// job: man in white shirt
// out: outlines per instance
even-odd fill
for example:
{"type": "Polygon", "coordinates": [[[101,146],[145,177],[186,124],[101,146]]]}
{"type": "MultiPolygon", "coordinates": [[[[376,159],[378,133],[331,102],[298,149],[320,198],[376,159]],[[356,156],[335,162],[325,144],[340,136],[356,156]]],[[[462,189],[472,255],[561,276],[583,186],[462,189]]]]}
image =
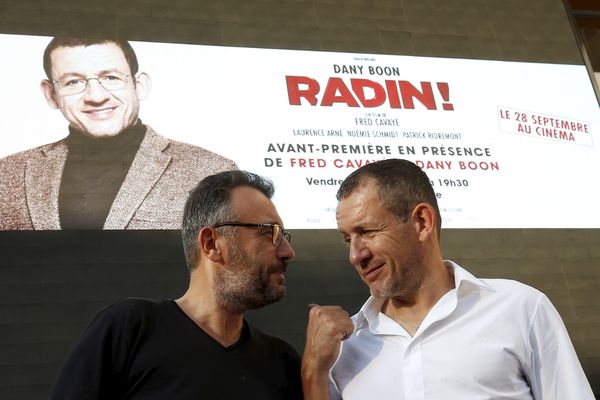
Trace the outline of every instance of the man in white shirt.
{"type": "Polygon", "coordinates": [[[311,306],[302,370],[305,399],[393,399],[417,400],[477,399],[594,400],[593,395],[560,316],[545,295],[535,289],[515,281],[500,279],[478,279],[453,262],[443,260],[439,243],[441,219],[434,191],[426,174],[414,164],[405,160],[387,160],[365,165],[345,179],[338,192],[337,222],[339,230],[348,244],[350,261],[370,290],[371,296],[357,314],[351,318],[338,306],[311,306]]]}

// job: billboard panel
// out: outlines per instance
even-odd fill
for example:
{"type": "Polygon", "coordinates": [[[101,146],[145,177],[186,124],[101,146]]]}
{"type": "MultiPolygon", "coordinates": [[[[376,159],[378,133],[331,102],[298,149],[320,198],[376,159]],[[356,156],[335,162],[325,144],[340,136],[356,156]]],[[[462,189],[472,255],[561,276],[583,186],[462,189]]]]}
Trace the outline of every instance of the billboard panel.
{"type": "MultiPolygon", "coordinates": [[[[600,191],[596,177],[600,169],[600,112],[585,66],[343,53],[281,50],[133,42],[141,70],[151,78],[151,90],[140,104],[140,119],[163,137],[203,148],[235,162],[237,166],[272,178],[277,188],[274,200],[288,229],[335,228],[335,191],[346,175],[363,164],[386,158],[407,158],[426,170],[437,194],[445,228],[600,228],[600,213],[573,213],[574,202],[600,203],[600,191]]],[[[0,158],[42,145],[65,138],[68,124],[59,110],[50,108],[40,90],[43,50],[51,38],[0,34],[0,46],[14,56],[11,62],[0,66],[5,79],[0,105],[5,112],[0,123],[0,158]]],[[[176,228],[158,224],[154,228],[176,228]]]]}

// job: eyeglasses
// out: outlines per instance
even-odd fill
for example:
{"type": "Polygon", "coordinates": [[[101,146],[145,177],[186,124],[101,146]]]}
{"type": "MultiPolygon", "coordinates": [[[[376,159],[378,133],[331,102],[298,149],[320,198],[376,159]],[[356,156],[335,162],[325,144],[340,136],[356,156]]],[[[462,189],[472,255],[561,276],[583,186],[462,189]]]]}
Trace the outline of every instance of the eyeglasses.
{"type": "Polygon", "coordinates": [[[57,86],[60,93],[64,95],[72,95],[81,93],[85,91],[90,80],[96,80],[106,91],[114,91],[122,89],[126,87],[130,75],[122,75],[115,73],[110,74],[104,74],[97,77],[84,78],[78,77],[67,77],[56,80],[52,80],[52,83],[57,86]]]}
{"type": "Polygon", "coordinates": [[[224,223],[220,223],[212,226],[215,228],[226,226],[246,227],[261,228],[272,228],[272,242],[274,246],[279,247],[284,237],[288,243],[291,243],[291,232],[287,231],[280,225],[276,223],[260,223],[256,224],[250,223],[246,223],[226,222],[224,223]]]}

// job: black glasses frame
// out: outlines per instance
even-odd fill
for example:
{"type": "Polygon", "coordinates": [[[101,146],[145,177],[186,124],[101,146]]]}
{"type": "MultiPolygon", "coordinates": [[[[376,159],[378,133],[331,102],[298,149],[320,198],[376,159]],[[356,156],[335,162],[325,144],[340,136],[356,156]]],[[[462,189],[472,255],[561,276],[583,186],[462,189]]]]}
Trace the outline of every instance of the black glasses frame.
{"type": "Polygon", "coordinates": [[[285,238],[288,243],[291,243],[291,233],[283,228],[280,224],[274,223],[247,223],[229,222],[226,222],[213,225],[213,228],[216,228],[226,226],[242,227],[263,228],[267,227],[272,229],[272,242],[275,247],[279,247],[283,238],[285,238]]]}

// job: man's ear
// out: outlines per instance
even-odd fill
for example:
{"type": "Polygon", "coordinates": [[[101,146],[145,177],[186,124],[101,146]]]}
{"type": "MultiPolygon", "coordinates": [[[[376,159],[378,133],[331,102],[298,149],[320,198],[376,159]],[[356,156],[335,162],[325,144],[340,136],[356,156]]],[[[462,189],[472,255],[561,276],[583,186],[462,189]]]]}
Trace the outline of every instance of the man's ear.
{"type": "Polygon", "coordinates": [[[150,78],[148,74],[144,72],[139,72],[134,76],[135,82],[136,92],[139,100],[145,100],[149,96],[151,89],[152,83],[150,78]]]}
{"type": "Polygon", "coordinates": [[[45,98],[47,103],[51,108],[55,109],[59,108],[56,98],[57,95],[54,87],[53,83],[46,79],[43,79],[40,84],[40,88],[45,98]]]}
{"type": "Polygon", "coordinates": [[[223,259],[220,248],[220,244],[216,230],[210,227],[205,227],[200,230],[198,237],[198,247],[203,256],[209,259],[214,262],[221,263],[223,262],[223,259]]]}
{"type": "Polygon", "coordinates": [[[437,228],[436,220],[437,218],[434,208],[430,204],[426,203],[419,203],[413,210],[411,217],[418,235],[420,241],[425,241],[434,235],[437,228]]]}

